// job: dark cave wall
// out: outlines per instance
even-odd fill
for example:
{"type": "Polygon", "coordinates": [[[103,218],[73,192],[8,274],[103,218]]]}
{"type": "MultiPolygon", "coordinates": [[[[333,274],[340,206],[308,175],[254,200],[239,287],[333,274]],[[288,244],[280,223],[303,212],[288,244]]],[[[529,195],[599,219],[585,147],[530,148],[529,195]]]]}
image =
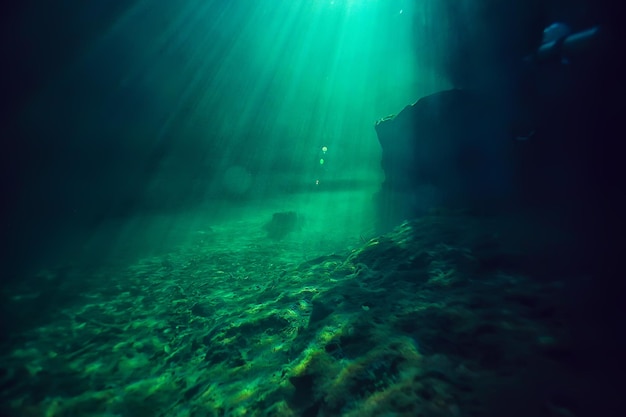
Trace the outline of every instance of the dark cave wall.
{"type": "Polygon", "coordinates": [[[595,216],[593,210],[605,196],[614,196],[608,187],[616,182],[611,168],[618,164],[610,149],[616,150],[610,138],[613,130],[620,130],[617,111],[621,95],[621,65],[618,52],[622,50],[618,13],[609,2],[565,1],[526,1],[504,2],[485,0],[426,2],[415,10],[415,54],[419,61],[447,77],[457,89],[422,98],[398,114],[395,119],[380,122],[376,128],[383,152],[382,165],[387,178],[381,192],[391,192],[408,206],[417,206],[416,198],[426,186],[437,193],[430,204],[475,206],[485,194],[478,192],[492,176],[502,176],[504,184],[510,184],[507,199],[517,204],[576,212],[572,217],[580,220],[595,216]],[[543,28],[555,21],[567,22],[575,32],[599,24],[602,30],[594,43],[565,65],[558,60],[538,62],[524,60],[539,47],[543,28]],[[476,169],[485,165],[499,164],[498,168],[476,169]],[[398,197],[397,192],[408,194],[406,198],[398,197]],[[523,140],[531,132],[531,140],[523,140]]]}
{"type": "Polygon", "coordinates": [[[484,209],[506,200],[503,208],[520,207],[557,212],[589,239],[603,239],[599,231],[607,229],[621,203],[614,191],[618,185],[619,151],[612,132],[621,131],[618,103],[623,95],[622,78],[623,65],[618,57],[623,49],[620,13],[608,2],[523,1],[507,2],[484,0],[427,2],[415,11],[415,54],[419,61],[446,76],[457,89],[421,98],[400,112],[395,119],[379,122],[376,128],[383,152],[381,163],[387,177],[377,198],[384,222],[395,223],[433,206],[464,207],[484,209]],[[599,24],[602,30],[593,45],[565,65],[558,60],[547,62],[524,61],[539,46],[543,28],[555,21],[565,21],[576,32],[599,24]],[[490,189],[496,193],[485,193],[485,184],[501,184],[490,189]],[[426,20],[419,14],[428,12],[426,20]]]}

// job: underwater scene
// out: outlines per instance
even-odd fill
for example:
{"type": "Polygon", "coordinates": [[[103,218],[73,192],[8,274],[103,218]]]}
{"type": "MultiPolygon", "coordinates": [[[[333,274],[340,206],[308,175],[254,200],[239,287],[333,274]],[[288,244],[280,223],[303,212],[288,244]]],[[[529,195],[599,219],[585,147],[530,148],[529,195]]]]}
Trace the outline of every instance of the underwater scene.
{"type": "Polygon", "coordinates": [[[622,392],[624,348],[624,214],[622,78],[623,17],[609,0],[119,0],[83,2],[30,0],[0,7],[3,59],[0,170],[2,201],[0,287],[0,417],[573,417],[626,415],[622,392]]]}

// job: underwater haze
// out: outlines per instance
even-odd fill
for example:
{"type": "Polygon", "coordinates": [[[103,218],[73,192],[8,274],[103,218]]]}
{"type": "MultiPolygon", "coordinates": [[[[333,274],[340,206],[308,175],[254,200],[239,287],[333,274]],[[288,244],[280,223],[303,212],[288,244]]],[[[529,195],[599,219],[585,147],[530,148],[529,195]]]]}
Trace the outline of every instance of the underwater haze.
{"type": "MultiPolygon", "coordinates": [[[[34,31],[44,50],[23,51],[33,62],[53,53],[46,49],[61,49],[63,58],[48,57],[54,64],[47,73],[45,62],[34,62],[38,86],[25,101],[17,122],[26,139],[21,156],[27,162],[19,179],[27,182],[16,194],[29,218],[41,221],[30,231],[35,241],[55,234],[52,246],[60,245],[56,235],[91,234],[104,223],[145,216],[193,216],[204,226],[244,208],[259,216],[261,210],[296,210],[319,226],[317,235],[307,239],[350,234],[357,239],[371,221],[367,201],[383,176],[379,167],[380,151],[372,123],[418,97],[446,86],[445,79],[426,69],[418,70],[411,52],[411,26],[410,2],[284,1],[237,1],[131,2],[106,14],[108,6],[84,6],[62,11],[50,8],[60,21],[38,28],[38,22],[25,21],[23,32],[34,31]],[[99,33],[92,32],[90,21],[100,26],[99,33]]],[[[35,9],[22,18],[42,19],[35,9]]],[[[180,229],[180,218],[171,226],[180,229]]]]}
{"type": "Polygon", "coordinates": [[[1,53],[3,57],[0,174],[2,196],[0,310],[0,416],[325,417],[336,416],[459,417],[576,417],[626,414],[618,391],[624,344],[621,264],[624,205],[620,137],[623,20],[610,1],[572,0],[188,0],[26,1],[0,10],[1,53]]]}

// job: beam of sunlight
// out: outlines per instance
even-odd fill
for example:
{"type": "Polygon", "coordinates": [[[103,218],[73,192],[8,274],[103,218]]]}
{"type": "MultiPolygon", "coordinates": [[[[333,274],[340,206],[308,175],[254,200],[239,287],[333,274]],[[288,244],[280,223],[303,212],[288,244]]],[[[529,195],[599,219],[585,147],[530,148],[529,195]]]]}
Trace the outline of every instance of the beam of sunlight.
{"type": "MultiPolygon", "coordinates": [[[[307,219],[311,235],[358,236],[372,227],[371,198],[383,181],[379,147],[373,127],[375,121],[446,85],[442,78],[415,63],[413,32],[416,4],[407,0],[275,0],[188,0],[174,3],[138,0],[90,44],[60,76],[35,112],[47,114],[48,126],[37,125],[42,131],[57,126],[59,134],[71,138],[83,153],[80,163],[95,171],[76,180],[76,194],[102,186],[95,199],[99,218],[117,218],[147,211],[151,213],[195,213],[192,228],[223,218],[252,215],[269,217],[272,211],[295,210],[307,219]],[[51,108],[50,101],[62,95],[68,103],[62,109],[51,108]]],[[[166,241],[172,229],[181,229],[180,217],[173,217],[161,235],[166,241]]]]}

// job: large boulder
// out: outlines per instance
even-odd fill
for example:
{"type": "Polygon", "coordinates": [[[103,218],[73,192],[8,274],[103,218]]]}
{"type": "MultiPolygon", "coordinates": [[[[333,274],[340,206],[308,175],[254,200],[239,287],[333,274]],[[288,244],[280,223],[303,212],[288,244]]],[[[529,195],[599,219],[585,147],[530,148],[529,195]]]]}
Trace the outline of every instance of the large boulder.
{"type": "Polygon", "coordinates": [[[507,197],[511,191],[511,165],[510,156],[513,143],[505,112],[474,92],[454,89],[429,95],[406,107],[399,114],[379,120],[375,127],[382,150],[381,164],[385,174],[385,180],[377,198],[383,220],[394,222],[417,215],[431,208],[440,206],[464,208],[490,206],[507,197]]]}

